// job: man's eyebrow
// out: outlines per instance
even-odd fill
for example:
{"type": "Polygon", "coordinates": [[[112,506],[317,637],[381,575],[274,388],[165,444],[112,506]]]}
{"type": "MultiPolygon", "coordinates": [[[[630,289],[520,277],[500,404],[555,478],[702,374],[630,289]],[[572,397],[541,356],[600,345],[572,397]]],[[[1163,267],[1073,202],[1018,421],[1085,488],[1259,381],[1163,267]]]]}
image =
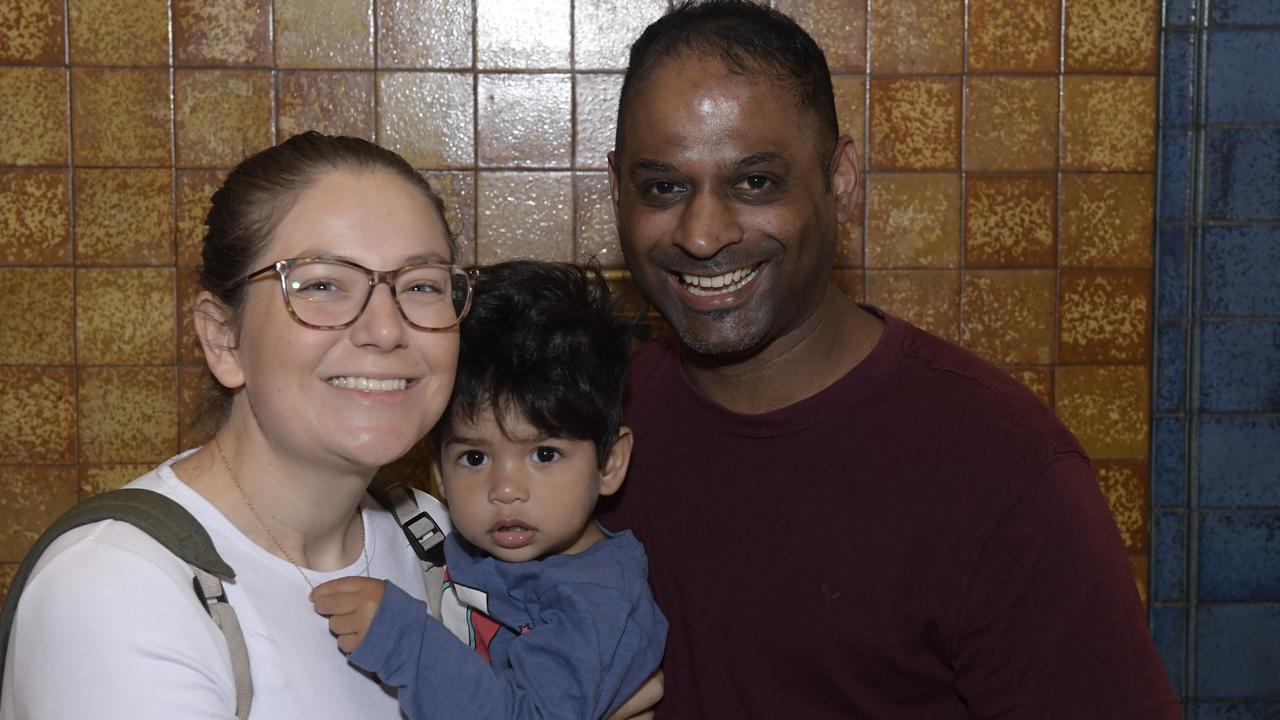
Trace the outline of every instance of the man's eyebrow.
{"type": "Polygon", "coordinates": [[[676,167],[665,162],[653,159],[640,159],[631,165],[631,173],[634,174],[645,172],[659,174],[671,174],[679,172],[676,167]]]}
{"type": "Polygon", "coordinates": [[[749,155],[735,161],[733,165],[734,169],[741,170],[773,162],[784,161],[783,156],[775,152],[767,151],[749,155]]]}

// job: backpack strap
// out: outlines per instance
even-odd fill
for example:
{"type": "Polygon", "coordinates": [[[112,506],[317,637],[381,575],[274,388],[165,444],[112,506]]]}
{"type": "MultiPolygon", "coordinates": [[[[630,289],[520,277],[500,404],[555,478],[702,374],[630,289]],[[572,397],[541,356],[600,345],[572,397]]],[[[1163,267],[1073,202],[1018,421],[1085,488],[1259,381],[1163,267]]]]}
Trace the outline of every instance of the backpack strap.
{"type": "Polygon", "coordinates": [[[175,501],[157,492],[138,488],[125,488],[97,495],[78,504],[59,517],[37,540],[19,567],[0,613],[0,684],[7,659],[8,644],[21,593],[40,557],[57,538],[75,528],[108,519],[125,522],[141,530],[191,567],[194,573],[193,584],[196,596],[225,637],[230,653],[236,689],[236,718],[247,720],[252,702],[252,687],[247,650],[236,614],[227,602],[220,578],[235,579],[234,570],[219,556],[207,531],[188,511],[175,501]]]}
{"type": "Polygon", "coordinates": [[[431,614],[439,620],[441,614],[441,600],[443,593],[445,562],[443,541],[445,534],[431,516],[419,506],[410,488],[400,482],[381,487],[370,487],[369,492],[383,507],[392,512],[418,558],[423,573],[428,606],[431,614]]]}

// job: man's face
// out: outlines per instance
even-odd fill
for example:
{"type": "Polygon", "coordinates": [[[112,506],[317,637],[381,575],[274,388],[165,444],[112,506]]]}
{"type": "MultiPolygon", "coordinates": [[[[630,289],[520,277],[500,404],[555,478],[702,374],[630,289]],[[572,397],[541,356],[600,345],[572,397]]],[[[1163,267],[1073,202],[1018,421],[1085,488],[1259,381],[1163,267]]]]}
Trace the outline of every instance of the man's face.
{"type": "Polygon", "coordinates": [[[733,74],[715,59],[681,56],[663,61],[638,89],[627,108],[621,152],[610,156],[613,198],[623,252],[640,290],[694,352],[710,356],[751,355],[801,324],[817,307],[827,291],[839,224],[848,217],[857,172],[847,138],[828,148],[819,141],[818,123],[809,111],[800,108],[795,90],[773,77],[733,74]],[[835,194],[825,186],[823,164],[835,157],[835,194]]]}

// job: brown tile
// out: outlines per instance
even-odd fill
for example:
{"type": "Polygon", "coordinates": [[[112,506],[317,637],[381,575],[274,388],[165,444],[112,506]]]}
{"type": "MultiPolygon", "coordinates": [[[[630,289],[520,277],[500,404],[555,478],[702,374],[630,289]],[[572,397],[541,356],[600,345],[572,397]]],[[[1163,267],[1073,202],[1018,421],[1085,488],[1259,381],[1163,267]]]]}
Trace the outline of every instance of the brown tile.
{"type": "Polygon", "coordinates": [[[184,365],[204,365],[205,360],[194,325],[194,310],[196,298],[201,289],[198,269],[176,269],[176,301],[175,310],[177,326],[177,363],[184,365]]]}
{"type": "Polygon", "coordinates": [[[573,3],[574,9],[573,32],[574,36],[573,57],[575,67],[579,69],[626,69],[630,45],[650,23],[658,18],[667,10],[668,0],[577,0],[573,3]]]}
{"type": "Polygon", "coordinates": [[[1024,77],[993,76],[969,78],[966,100],[964,167],[969,171],[1054,171],[1057,165],[1058,127],[1058,81],[1056,77],[1024,77]]]}
{"type": "Polygon", "coordinates": [[[1131,555],[1129,559],[1131,568],[1140,600],[1144,608],[1149,608],[1149,585],[1150,566],[1148,554],[1142,554],[1140,555],[1131,555]]]}
{"type": "Polygon", "coordinates": [[[78,470],[78,486],[79,496],[81,500],[109,491],[118,489],[154,468],[154,464],[113,464],[109,465],[79,465],[78,470]]]}
{"type": "Polygon", "coordinates": [[[76,165],[101,166],[169,166],[172,161],[171,121],[169,103],[169,74],[166,69],[100,68],[73,68],[71,73],[72,95],[73,160],[76,165]]]}
{"type": "Polygon", "coordinates": [[[224,408],[216,380],[204,364],[196,366],[178,368],[178,448],[185,449],[200,446],[212,438],[224,419],[224,408]]]}
{"type": "Polygon", "coordinates": [[[893,2],[871,2],[871,70],[876,73],[959,73],[964,69],[964,0],[897,0],[893,2]]]}
{"type": "Polygon", "coordinates": [[[282,140],[308,130],[317,130],[326,134],[355,136],[373,140],[375,133],[375,77],[373,72],[341,72],[281,71],[279,75],[278,118],[278,135],[282,140]]]}
{"type": "Polygon", "coordinates": [[[1085,364],[1147,362],[1149,357],[1152,282],[1150,271],[1099,271],[1063,270],[1060,279],[1060,362],[1068,364],[1085,364]]]}
{"type": "Polygon", "coordinates": [[[206,229],[204,222],[210,208],[210,200],[213,194],[220,186],[227,172],[222,170],[178,170],[175,174],[176,230],[177,265],[181,267],[196,267],[202,264],[201,252],[206,229]]]}
{"type": "Polygon", "coordinates": [[[70,263],[72,258],[71,246],[68,172],[64,170],[39,169],[0,168],[0,263],[22,265],[70,263]]]}
{"type": "Polygon", "coordinates": [[[273,0],[275,51],[276,65],[281,68],[306,68],[325,69],[374,67],[373,18],[373,0],[273,0]]]}
{"type": "Polygon", "coordinates": [[[1148,507],[1148,476],[1146,463],[1100,461],[1093,464],[1102,491],[1115,518],[1126,548],[1129,552],[1137,554],[1146,552],[1149,544],[1148,507]]]}
{"type": "Polygon", "coordinates": [[[414,167],[434,169],[469,167],[474,165],[474,112],[472,75],[466,73],[387,72],[378,74],[378,143],[404,156],[414,167]]]}
{"type": "Polygon", "coordinates": [[[867,144],[866,139],[866,75],[833,75],[832,80],[840,132],[851,137],[855,143],[860,169],[865,166],[867,144]]]}
{"type": "Polygon", "coordinates": [[[0,346],[0,365],[66,365],[74,363],[73,338],[74,296],[72,269],[68,267],[30,268],[0,267],[0,307],[6,309],[0,315],[0,336],[6,339],[0,346]]]}
{"type": "Polygon", "coordinates": [[[171,367],[120,367],[116,368],[86,367],[79,368],[80,404],[80,458],[82,463],[159,463],[177,452],[177,368],[171,367]]]}
{"type": "Polygon", "coordinates": [[[0,134],[0,165],[59,165],[68,163],[68,78],[66,69],[57,67],[0,67],[0,97],[4,97],[4,114],[5,132],[0,134]]]}
{"type": "Polygon", "coordinates": [[[1048,367],[1004,367],[1003,369],[1012,377],[1030,389],[1035,396],[1048,407],[1053,407],[1053,370],[1048,367]]]}
{"type": "Polygon", "coordinates": [[[440,493],[433,466],[433,457],[429,441],[423,440],[412,448],[406,455],[379,469],[373,481],[373,485],[383,485],[395,483],[405,484],[432,494],[438,498],[442,497],[440,493]]]}
{"type": "Polygon", "coordinates": [[[1053,267],[1056,262],[1057,188],[1054,175],[1000,175],[986,176],[971,174],[965,176],[964,258],[967,267],[1053,267]]]}
{"type": "Polygon", "coordinates": [[[866,301],[929,332],[955,342],[960,338],[960,278],[958,270],[867,270],[866,275],[866,301]]]}
{"type": "MultiPolygon", "coordinates": [[[[0,603],[4,603],[8,592],[11,587],[19,567],[19,563],[0,563],[0,603]]],[[[4,470],[0,468],[0,475],[4,475],[4,470]]]]}
{"type": "Polygon", "coordinates": [[[37,539],[49,525],[77,502],[76,468],[63,466],[28,466],[0,466],[0,475],[4,479],[0,484],[0,559],[6,562],[20,562],[37,539]]]}
{"type": "Polygon", "coordinates": [[[961,100],[962,94],[960,78],[893,77],[889,78],[871,78],[870,168],[874,170],[953,170],[958,168],[960,159],[961,100]]]}
{"type": "Polygon", "coordinates": [[[615,74],[578,74],[575,78],[575,123],[574,168],[607,169],[607,154],[614,149],[617,110],[623,75],[615,74]]]}
{"type": "Polygon", "coordinates": [[[429,183],[445,203],[447,224],[455,237],[458,254],[454,262],[460,265],[470,265],[475,263],[475,233],[476,213],[475,172],[432,172],[426,174],[429,183]]]}
{"type": "Polygon", "coordinates": [[[573,191],[571,174],[562,172],[486,172],[478,174],[477,187],[478,200],[477,223],[477,262],[482,265],[517,258],[532,258],[556,261],[573,261],[573,191]]]}
{"type": "Polygon", "coordinates": [[[478,67],[484,69],[566,69],[570,67],[570,14],[571,0],[544,0],[538,3],[532,3],[525,0],[476,0],[476,35],[478,67]]]}
{"type": "Polygon", "coordinates": [[[1061,262],[1063,266],[1145,268],[1151,267],[1154,208],[1154,181],[1150,174],[1084,174],[1064,173],[1061,179],[1061,262]]]}
{"type": "Polygon", "coordinates": [[[61,64],[64,60],[64,19],[62,2],[24,2],[20,1],[0,5],[0,64],[25,64],[46,65],[61,64]]]}
{"type": "Polygon", "coordinates": [[[71,62],[76,65],[143,65],[164,66],[169,62],[168,0],[69,0],[69,33],[71,62]]]}
{"type": "Polygon", "coordinates": [[[76,271],[76,323],[77,359],[79,364],[172,364],[175,360],[175,323],[174,270],[170,268],[81,268],[76,271]]]}
{"type": "Polygon", "coordinates": [[[576,261],[581,264],[597,261],[603,269],[625,269],[626,265],[622,255],[615,224],[607,173],[578,173],[574,178],[574,206],[576,233],[576,261]]]}
{"type": "Polygon", "coordinates": [[[172,188],[173,171],[169,169],[87,169],[76,169],[74,177],[76,189],[74,231],[77,262],[83,265],[94,264],[134,265],[138,264],[167,265],[174,262],[172,188]]]}
{"type": "Polygon", "coordinates": [[[813,36],[822,49],[832,72],[864,72],[866,68],[867,3],[853,2],[846,0],[774,0],[773,6],[788,15],[813,36]]]}
{"type": "Polygon", "coordinates": [[[1059,67],[1060,17],[1060,0],[969,0],[968,65],[969,72],[1056,72],[1059,67]]]}
{"type": "Polygon", "coordinates": [[[872,174],[867,177],[867,266],[877,268],[903,268],[918,267],[948,268],[958,266],[960,239],[960,176],[953,174],[872,174]]]}
{"type": "Polygon", "coordinates": [[[1124,72],[1154,74],[1158,64],[1157,42],[1159,35],[1160,3],[1152,0],[1073,0],[1066,2],[1065,63],[1066,72],[1124,72]]]}
{"type": "Polygon", "coordinates": [[[1155,78],[1135,76],[1096,76],[1068,75],[1063,77],[1062,114],[1062,167],[1067,170],[1148,172],[1154,168],[1156,115],[1155,78]]]}
{"type": "Polygon", "coordinates": [[[1056,278],[1053,270],[972,270],[964,274],[961,304],[963,315],[961,339],[963,346],[992,363],[1045,365],[1054,362],[1055,303],[1056,278]]]}
{"type": "Polygon", "coordinates": [[[477,149],[481,166],[515,167],[567,167],[571,164],[573,91],[571,77],[564,74],[480,74],[478,81],[478,124],[477,149]]]}
{"type": "Polygon", "coordinates": [[[836,286],[848,297],[854,301],[860,303],[866,302],[866,284],[865,271],[860,269],[854,270],[837,269],[832,272],[832,279],[836,286]]]}
{"type": "Polygon", "coordinates": [[[472,38],[473,16],[472,0],[380,0],[375,3],[378,15],[377,48],[378,65],[382,68],[452,68],[469,69],[472,64],[472,38]]]}
{"type": "Polygon", "coordinates": [[[220,0],[216,3],[205,0],[173,0],[172,4],[174,41],[174,63],[179,66],[268,66],[273,62],[270,31],[271,0],[220,0]]]}
{"type": "Polygon", "coordinates": [[[1148,449],[1149,403],[1148,368],[1140,366],[1057,366],[1055,377],[1055,412],[1081,442],[1085,450],[1094,460],[1139,459],[1146,457],[1148,449]]]}
{"type": "Polygon", "coordinates": [[[855,203],[855,210],[853,218],[849,222],[839,225],[836,253],[832,267],[845,269],[852,268],[861,268],[866,265],[865,252],[865,191],[860,186],[855,203]]]}
{"type": "Polygon", "coordinates": [[[0,464],[40,463],[74,463],[76,459],[76,388],[73,368],[66,367],[0,367],[0,464]]]}
{"type": "Polygon", "coordinates": [[[246,157],[273,144],[272,100],[273,90],[270,73],[266,71],[220,70],[179,70],[174,72],[177,165],[181,167],[232,167],[246,157]]]}

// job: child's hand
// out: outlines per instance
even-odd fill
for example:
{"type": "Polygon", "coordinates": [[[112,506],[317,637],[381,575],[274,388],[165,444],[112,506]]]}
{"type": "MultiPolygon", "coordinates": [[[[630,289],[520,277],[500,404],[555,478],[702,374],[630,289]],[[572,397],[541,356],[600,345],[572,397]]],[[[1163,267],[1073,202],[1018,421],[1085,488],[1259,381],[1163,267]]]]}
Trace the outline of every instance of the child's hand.
{"type": "Polygon", "coordinates": [[[316,613],[329,618],[329,631],[337,637],[339,649],[349,654],[357,648],[364,638],[382,599],[386,586],[385,581],[366,577],[352,576],[337,579],[320,584],[309,594],[316,613]]]}

